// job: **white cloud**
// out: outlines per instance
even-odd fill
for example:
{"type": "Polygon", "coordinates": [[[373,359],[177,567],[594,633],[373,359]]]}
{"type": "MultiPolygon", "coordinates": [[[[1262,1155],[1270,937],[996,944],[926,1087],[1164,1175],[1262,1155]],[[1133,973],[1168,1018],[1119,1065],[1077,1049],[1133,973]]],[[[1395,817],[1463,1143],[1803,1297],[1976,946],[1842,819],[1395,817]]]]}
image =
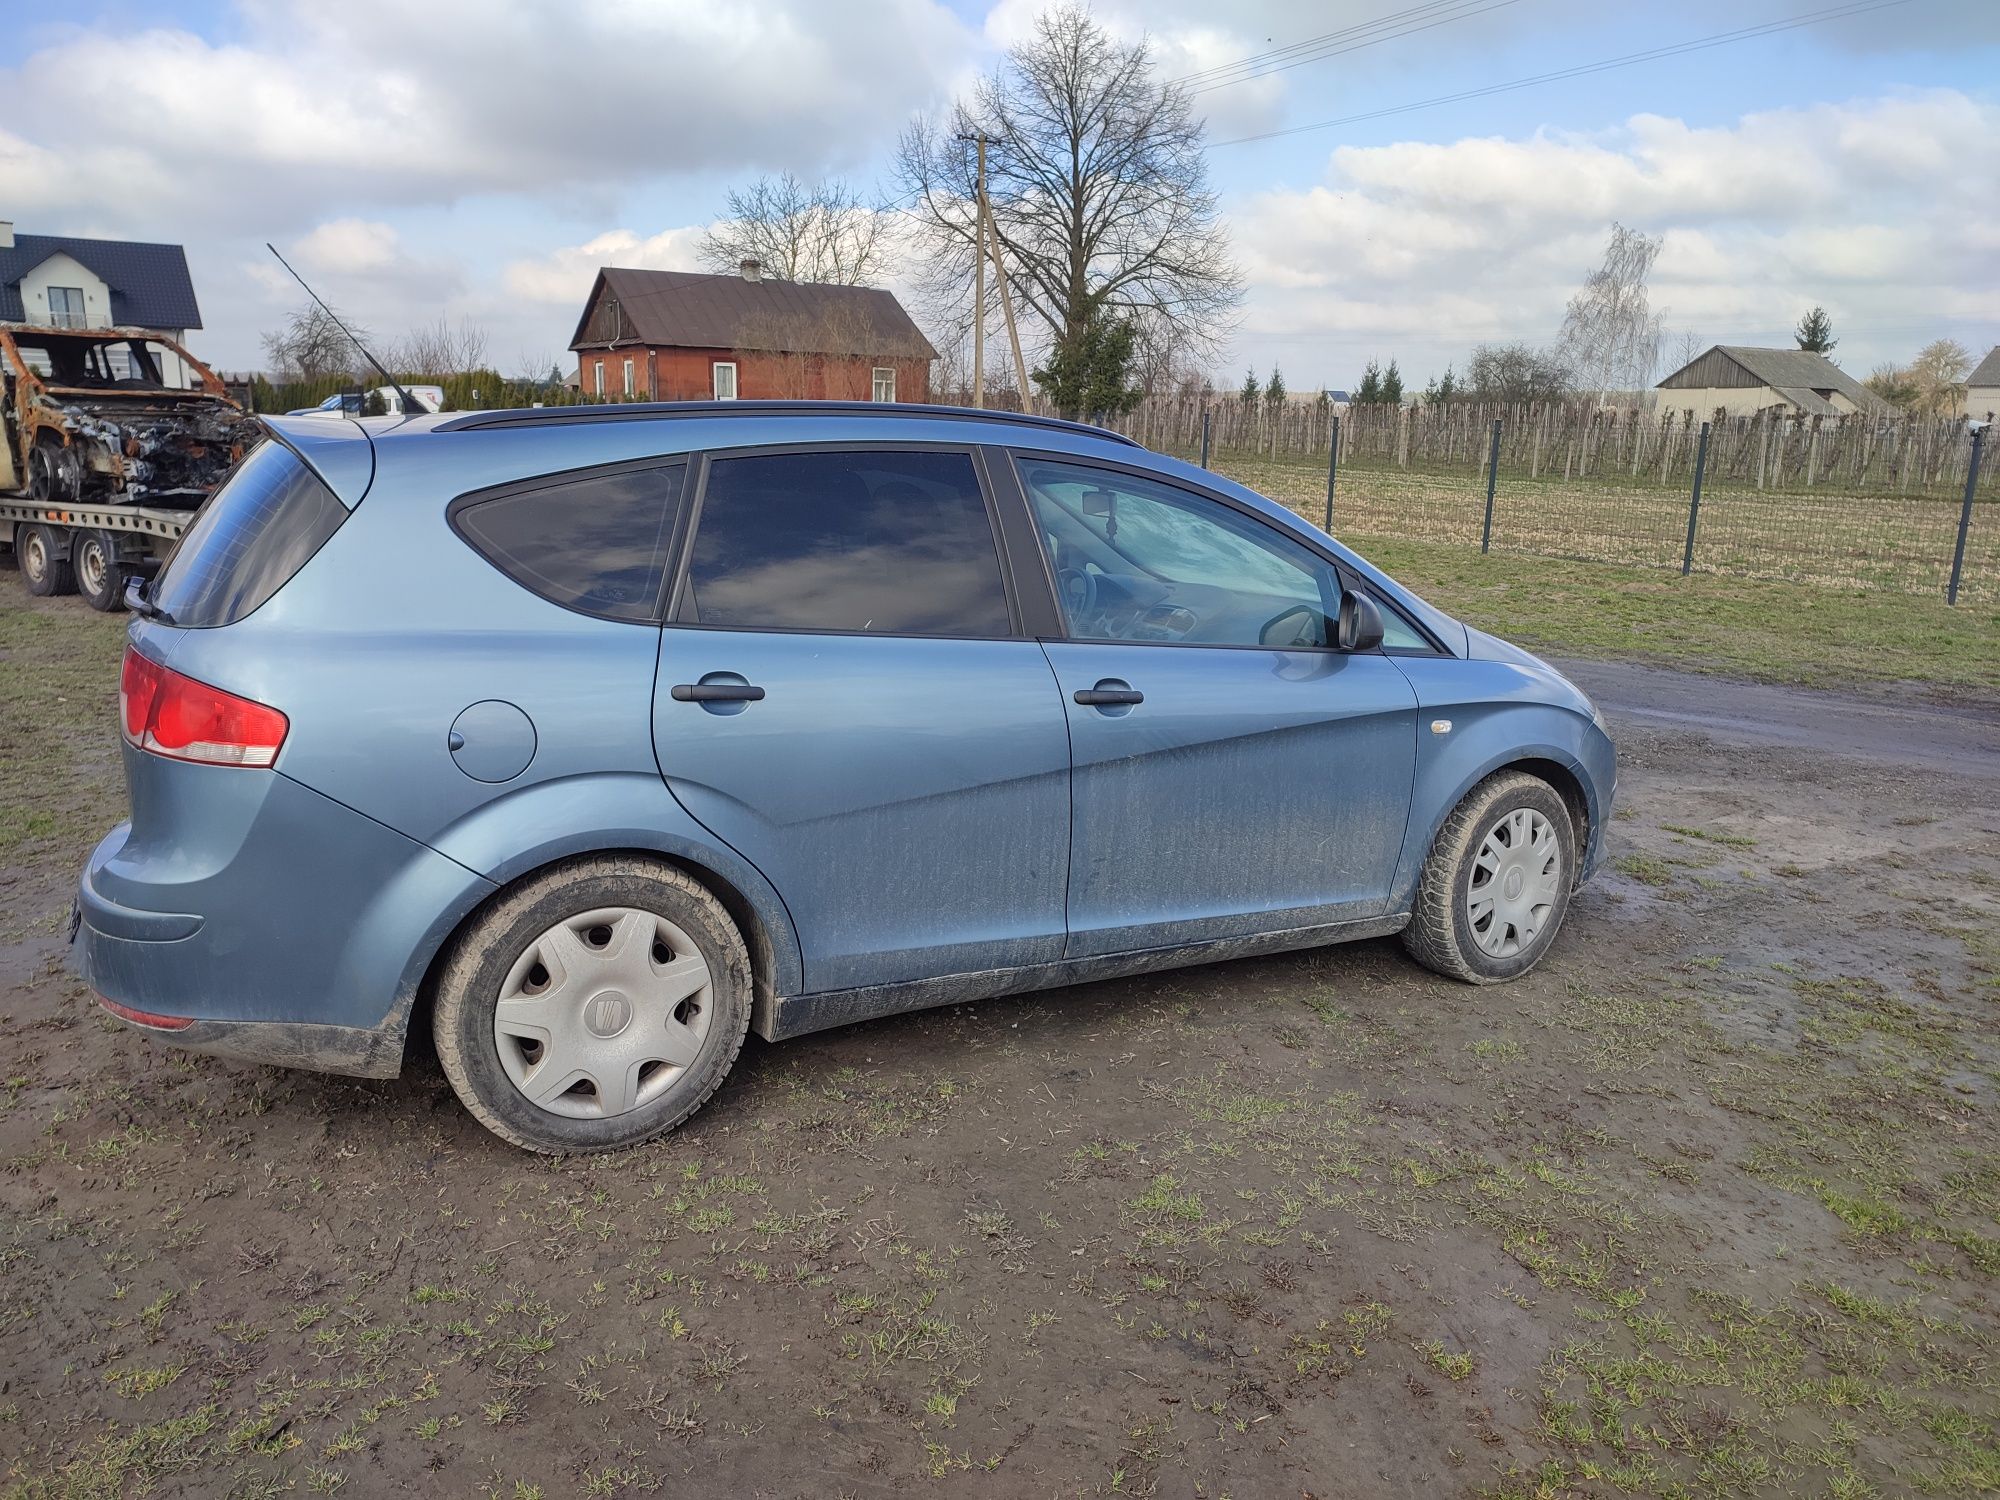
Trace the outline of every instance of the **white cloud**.
{"type": "Polygon", "coordinates": [[[400,258],[399,233],[387,223],[347,218],[321,224],[298,240],[294,247],[295,264],[305,271],[333,270],[352,273],[380,272],[393,266],[400,258]]]}
{"type": "Polygon", "coordinates": [[[1440,371],[1481,340],[1552,337],[1568,296],[1598,261],[1611,220],[1666,237],[1652,280],[1652,302],[1673,328],[1690,328],[1717,342],[1778,338],[1815,302],[1831,310],[1850,367],[1906,355],[1927,337],[2000,321],[2000,285],[1992,258],[2000,211],[1953,143],[1997,138],[2000,107],[1943,91],[1748,115],[1729,127],[1698,128],[1659,115],[1638,115],[1613,132],[1342,148],[1331,153],[1323,184],[1251,194],[1233,206],[1234,234],[1252,287],[1236,346],[1249,358],[1276,355],[1304,381],[1349,382],[1367,358],[1398,354],[1406,372],[1440,371]]]}
{"type": "Polygon", "coordinates": [[[626,229],[612,230],[580,245],[560,248],[543,257],[515,261],[505,268],[504,284],[511,295],[535,302],[554,304],[580,311],[597,270],[606,266],[660,270],[693,271],[701,269],[697,251],[707,226],[688,226],[645,236],[626,229]]]}
{"type": "Polygon", "coordinates": [[[11,133],[0,133],[0,156],[17,219],[54,218],[113,201],[135,229],[198,200],[212,223],[287,229],[353,203],[431,205],[485,193],[564,202],[651,175],[859,164],[878,148],[885,129],[933,98],[933,82],[972,46],[972,34],[935,0],[877,0],[826,6],[810,0],[710,0],[702,5],[610,4],[557,7],[531,0],[342,0],[244,0],[242,38],[219,43],[169,26],[134,31],[67,27],[0,77],[11,133]]]}

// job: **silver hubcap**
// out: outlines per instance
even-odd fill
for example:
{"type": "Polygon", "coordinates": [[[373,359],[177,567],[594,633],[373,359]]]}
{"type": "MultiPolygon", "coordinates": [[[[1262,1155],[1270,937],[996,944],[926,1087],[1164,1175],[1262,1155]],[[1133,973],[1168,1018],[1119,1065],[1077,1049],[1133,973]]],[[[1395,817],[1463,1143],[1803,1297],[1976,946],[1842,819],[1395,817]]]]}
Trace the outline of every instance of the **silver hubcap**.
{"type": "Polygon", "coordinates": [[[1475,941],[1483,952],[1494,958],[1513,957],[1532,945],[1549,921],[1559,897],[1563,875],[1561,846],[1553,827],[1540,813],[1524,808],[1509,813],[1488,832],[1473,863],[1465,893],[1465,908],[1475,941]]]}
{"type": "Polygon", "coordinates": [[[84,586],[88,592],[94,593],[100,590],[104,582],[106,565],[101,546],[94,541],[83,544],[79,553],[79,568],[84,586]]]}
{"type": "Polygon", "coordinates": [[[522,1095],[541,1109],[575,1118],[608,1118],[641,1108],[669,1089],[695,1061],[708,1034],[714,1007],[711,970],[685,931],[654,913],[620,906],[581,913],[550,927],[518,956],[501,985],[495,1008],[495,1040],[504,1070],[522,1095]]]}
{"type": "Polygon", "coordinates": [[[45,544],[39,533],[31,533],[26,540],[24,555],[25,570],[31,577],[40,578],[47,571],[48,556],[45,544]]]}

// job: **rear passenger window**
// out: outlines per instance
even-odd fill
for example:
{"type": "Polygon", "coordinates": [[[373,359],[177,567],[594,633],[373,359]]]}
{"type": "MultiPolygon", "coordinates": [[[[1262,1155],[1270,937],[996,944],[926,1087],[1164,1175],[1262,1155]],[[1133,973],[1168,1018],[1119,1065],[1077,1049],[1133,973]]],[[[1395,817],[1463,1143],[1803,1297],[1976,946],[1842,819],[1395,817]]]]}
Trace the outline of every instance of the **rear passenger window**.
{"type": "Polygon", "coordinates": [[[716,460],[709,467],[680,618],[690,623],[741,628],[995,637],[1010,634],[1010,624],[994,537],[972,460],[966,453],[842,451],[806,454],[778,454],[716,460]]]}
{"type": "Polygon", "coordinates": [[[452,515],[455,527],[475,549],[516,582],[558,605],[613,620],[655,621],[662,577],[682,490],[685,462],[563,479],[460,506],[452,515]]]}
{"type": "Polygon", "coordinates": [[[256,610],[285,585],[345,520],[349,512],[311,470],[279,442],[260,442],[202,507],[173,550],[151,590],[151,598],[170,624],[198,628],[226,627],[256,610]]]}

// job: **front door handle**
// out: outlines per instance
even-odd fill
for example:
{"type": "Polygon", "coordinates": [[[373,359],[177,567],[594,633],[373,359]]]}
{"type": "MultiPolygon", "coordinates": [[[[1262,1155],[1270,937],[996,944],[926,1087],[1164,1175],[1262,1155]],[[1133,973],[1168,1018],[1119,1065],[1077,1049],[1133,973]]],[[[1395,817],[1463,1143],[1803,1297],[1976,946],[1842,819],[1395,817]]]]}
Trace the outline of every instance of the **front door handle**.
{"type": "Polygon", "coordinates": [[[1096,707],[1137,705],[1144,701],[1143,693],[1124,684],[1108,679],[1089,689],[1079,689],[1073,695],[1073,700],[1079,705],[1096,707]]]}
{"type": "Polygon", "coordinates": [[[672,700],[683,702],[754,702],[763,700],[766,692],[762,687],[745,683],[713,682],[702,682],[690,684],[676,684],[669,689],[672,700]]]}

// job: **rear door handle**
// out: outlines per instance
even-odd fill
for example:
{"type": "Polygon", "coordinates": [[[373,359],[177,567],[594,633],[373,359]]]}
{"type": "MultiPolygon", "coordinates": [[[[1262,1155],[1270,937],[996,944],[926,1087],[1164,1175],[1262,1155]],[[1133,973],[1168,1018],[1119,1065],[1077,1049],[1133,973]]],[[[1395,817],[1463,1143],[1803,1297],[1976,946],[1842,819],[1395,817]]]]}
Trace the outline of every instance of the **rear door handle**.
{"type": "Polygon", "coordinates": [[[1128,706],[1144,702],[1144,693],[1129,687],[1108,687],[1102,685],[1093,688],[1076,690],[1072,699],[1081,706],[1128,706]]]}
{"type": "Polygon", "coordinates": [[[683,702],[727,702],[731,701],[750,702],[761,701],[765,696],[765,690],[760,686],[738,683],[714,682],[703,682],[691,684],[676,684],[669,689],[672,700],[683,702]]]}

